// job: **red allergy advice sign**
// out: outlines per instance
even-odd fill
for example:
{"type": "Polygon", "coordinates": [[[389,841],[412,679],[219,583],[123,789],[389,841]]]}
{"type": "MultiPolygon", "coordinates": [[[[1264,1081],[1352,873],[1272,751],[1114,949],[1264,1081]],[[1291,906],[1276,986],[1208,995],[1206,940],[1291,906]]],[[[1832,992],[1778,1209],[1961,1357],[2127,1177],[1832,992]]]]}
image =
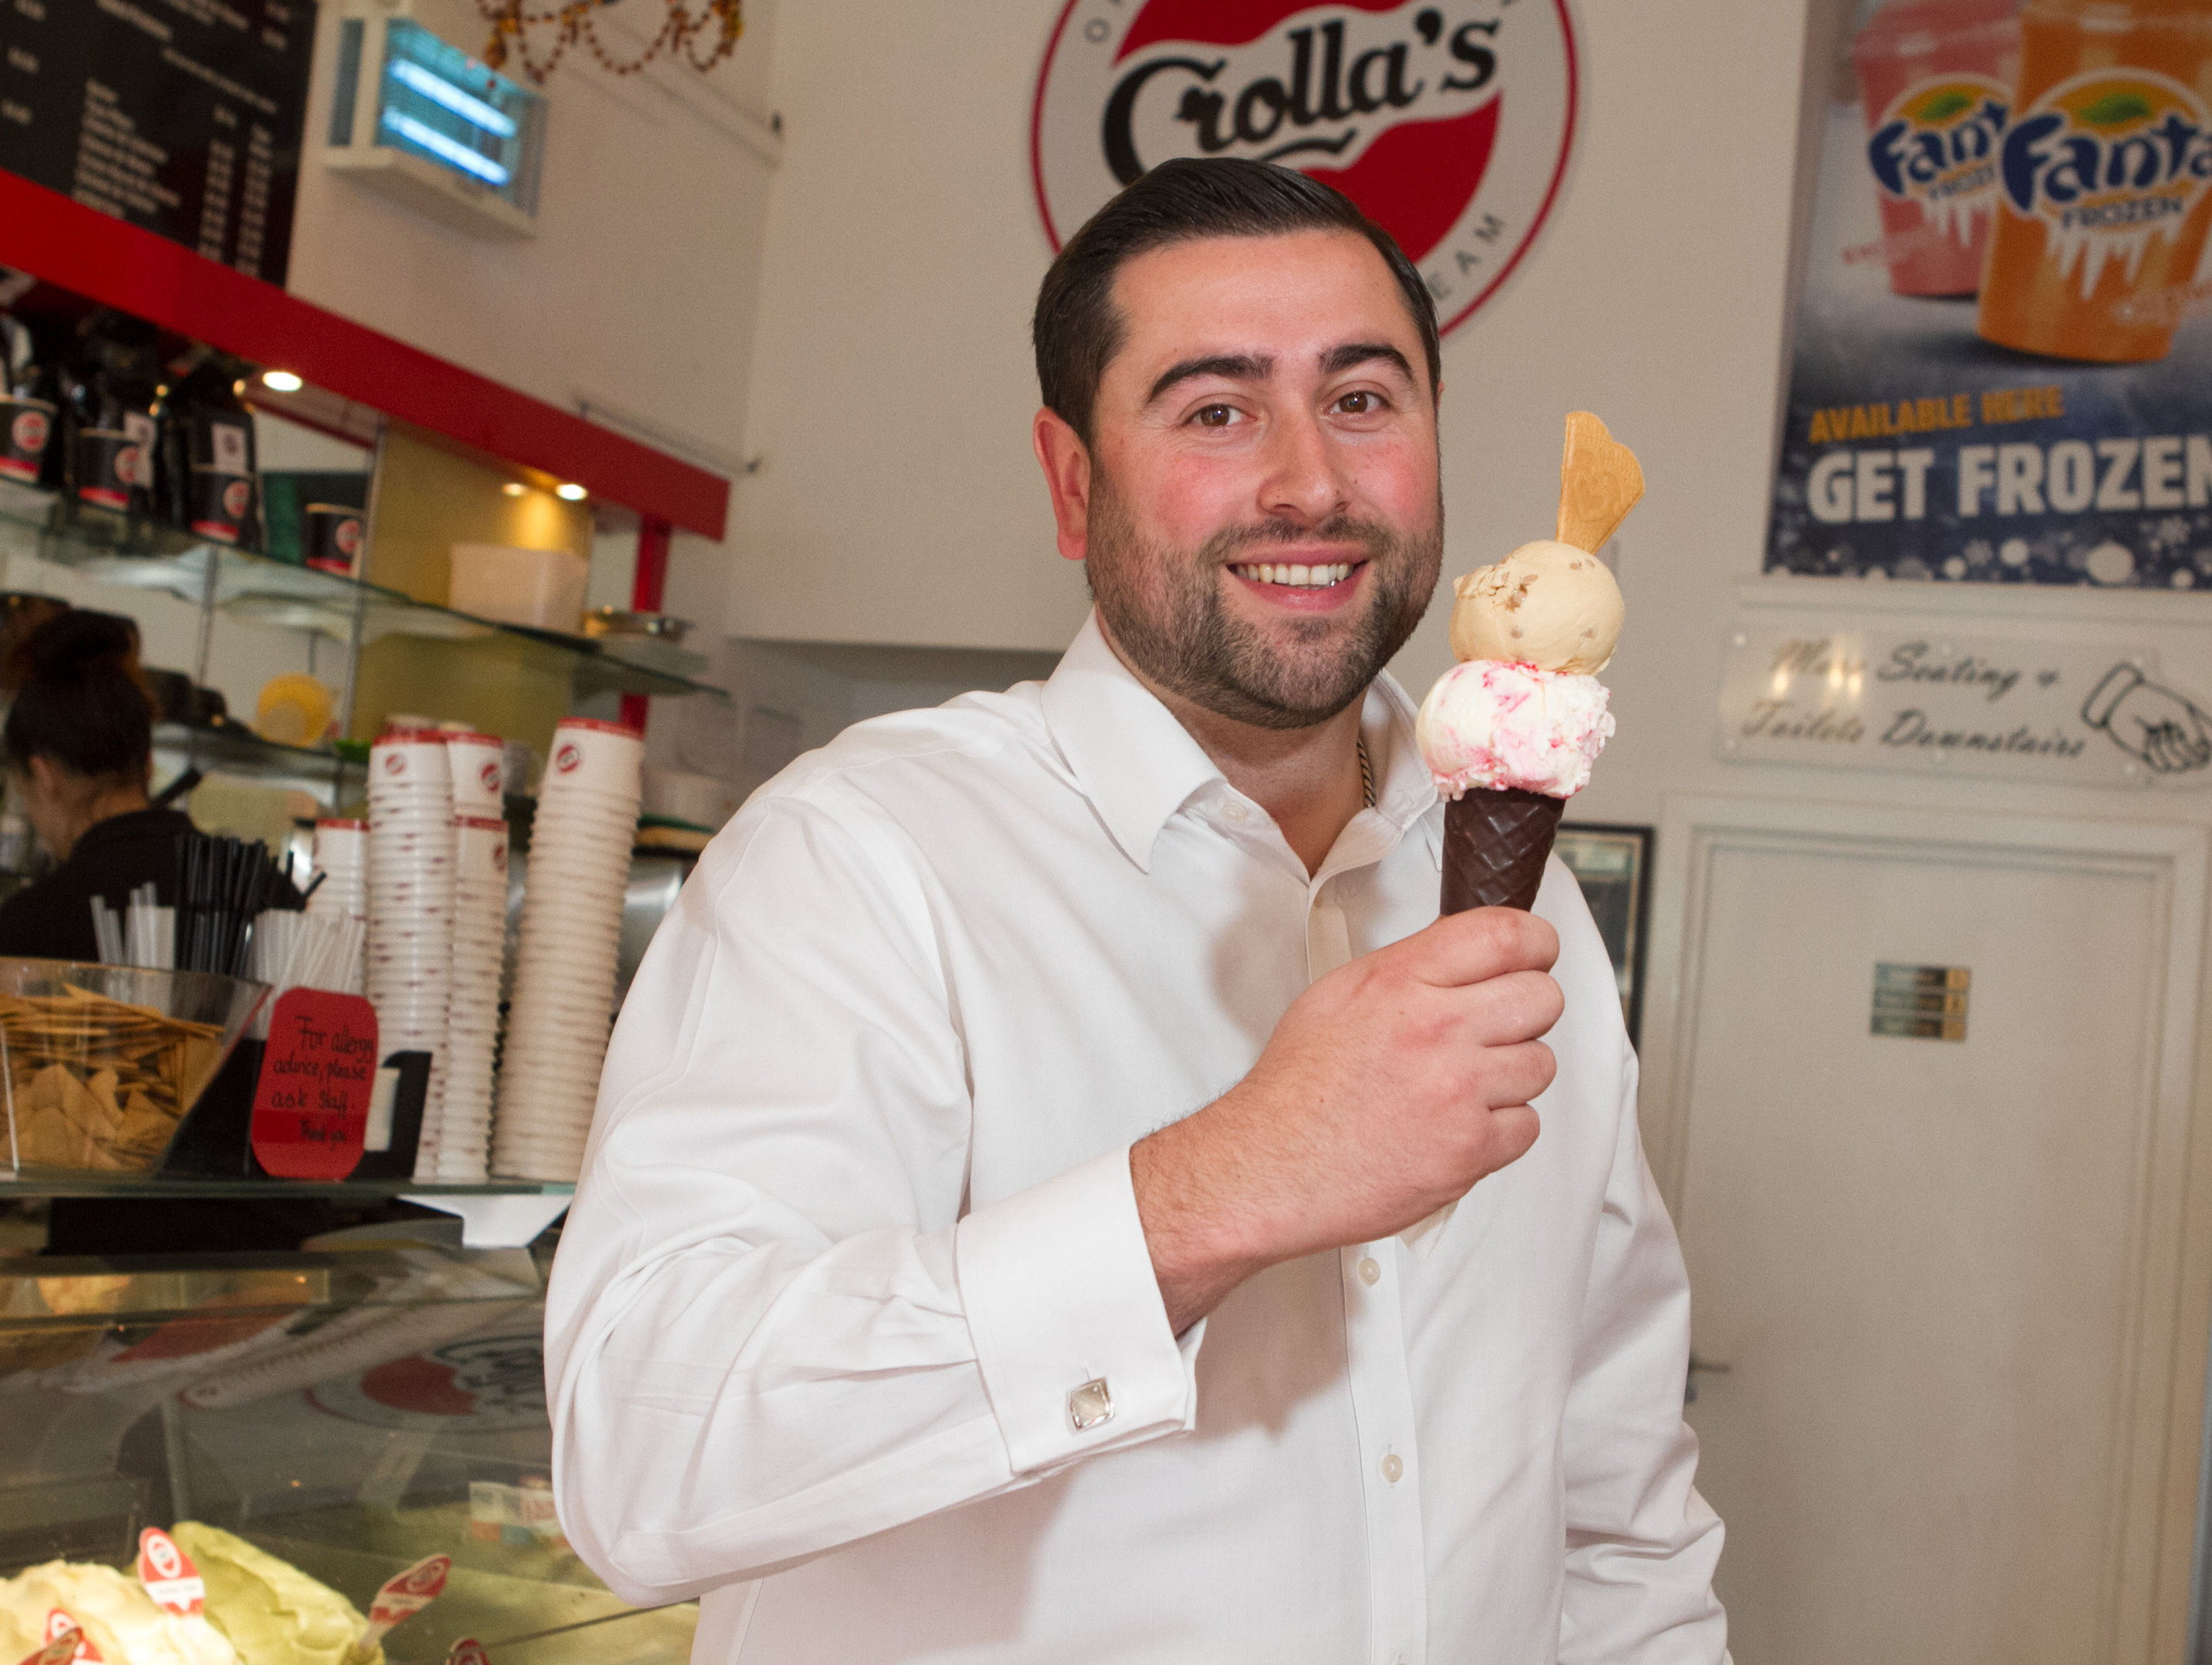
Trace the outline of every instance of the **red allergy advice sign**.
{"type": "Polygon", "coordinates": [[[136,1571],[149,1596],[165,1611],[179,1618],[199,1616],[204,1610],[205,1586],[192,1561],[165,1531],[149,1527],[142,1531],[136,1571]]]}
{"type": "Polygon", "coordinates": [[[254,1155],[264,1169],[280,1178],[336,1181],[349,1176],[363,1154],[368,1118],[378,1058],[375,1008],[362,996],[295,987],[280,997],[276,1006],[253,1107],[250,1137],[254,1155]]]}

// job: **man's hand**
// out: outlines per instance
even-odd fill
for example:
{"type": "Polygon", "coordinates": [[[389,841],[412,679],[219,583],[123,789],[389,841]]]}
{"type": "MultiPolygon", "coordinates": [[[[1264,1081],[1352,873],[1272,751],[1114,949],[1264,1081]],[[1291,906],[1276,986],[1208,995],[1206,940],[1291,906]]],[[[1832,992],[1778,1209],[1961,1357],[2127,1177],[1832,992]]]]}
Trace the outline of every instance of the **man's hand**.
{"type": "Polygon", "coordinates": [[[1533,915],[1493,907],[1452,915],[1396,945],[1352,961],[1316,982],[1286,1012],[1252,1071],[1218,1101],[1135,1145],[1130,1156],[1136,1200],[1171,1324],[1179,1334],[1244,1279],[1267,1266],[1320,1250],[1385,1237],[1414,1224],[1523,1154],[1536,1139],[1539,1120],[1528,1103],[1552,1082],[1556,1061],[1540,1039],[1562,1013],[1564,998],[1548,972],[1559,950],[1555,931],[1533,915]]]}

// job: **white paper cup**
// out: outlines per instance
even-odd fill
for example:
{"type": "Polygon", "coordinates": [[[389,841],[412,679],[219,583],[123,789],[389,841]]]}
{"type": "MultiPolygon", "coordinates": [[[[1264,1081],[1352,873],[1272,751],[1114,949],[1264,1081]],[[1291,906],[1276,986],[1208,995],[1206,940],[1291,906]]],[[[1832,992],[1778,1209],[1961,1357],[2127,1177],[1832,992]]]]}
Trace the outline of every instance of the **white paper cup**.
{"type": "Polygon", "coordinates": [[[557,724],[540,792],[541,796],[556,794],[572,786],[636,797],[641,790],[644,738],[637,731],[624,725],[570,717],[557,724]]]}
{"type": "Polygon", "coordinates": [[[444,737],[448,756],[452,794],[457,813],[499,817],[503,804],[504,742],[498,737],[479,733],[447,732],[444,737]]]}

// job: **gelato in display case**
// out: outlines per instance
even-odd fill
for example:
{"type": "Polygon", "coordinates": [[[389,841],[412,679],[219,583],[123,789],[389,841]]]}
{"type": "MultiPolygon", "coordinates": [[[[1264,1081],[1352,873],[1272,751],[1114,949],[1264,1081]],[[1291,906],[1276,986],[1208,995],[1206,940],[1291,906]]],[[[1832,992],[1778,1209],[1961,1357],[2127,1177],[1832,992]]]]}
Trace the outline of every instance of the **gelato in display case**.
{"type": "Polygon", "coordinates": [[[74,1624],[106,1665],[400,1665],[480,1658],[495,1665],[680,1665],[690,1655],[696,1607],[634,1610],[606,1590],[566,1544],[552,1508],[542,1352],[542,1263],[527,1249],[467,1250],[385,1237],[368,1245],[293,1254],[124,1260],[0,1258],[0,1665],[15,1665],[74,1624]]]}

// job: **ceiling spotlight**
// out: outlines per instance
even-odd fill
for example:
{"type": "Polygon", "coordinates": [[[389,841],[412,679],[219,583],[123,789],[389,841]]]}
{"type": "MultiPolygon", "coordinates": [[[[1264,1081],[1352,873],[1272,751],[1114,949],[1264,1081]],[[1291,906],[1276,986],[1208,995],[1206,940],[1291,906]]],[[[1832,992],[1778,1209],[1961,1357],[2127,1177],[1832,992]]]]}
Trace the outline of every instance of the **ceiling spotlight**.
{"type": "Polygon", "coordinates": [[[586,488],[574,483],[563,483],[556,487],[556,495],[564,501],[582,501],[588,494],[586,488]]]}
{"type": "Polygon", "coordinates": [[[289,393],[300,391],[304,385],[301,378],[295,373],[280,369],[271,369],[262,372],[261,380],[264,386],[274,391],[289,393]]]}
{"type": "Polygon", "coordinates": [[[503,484],[502,490],[507,496],[519,497],[525,495],[526,489],[521,483],[510,481],[503,484]]]}

